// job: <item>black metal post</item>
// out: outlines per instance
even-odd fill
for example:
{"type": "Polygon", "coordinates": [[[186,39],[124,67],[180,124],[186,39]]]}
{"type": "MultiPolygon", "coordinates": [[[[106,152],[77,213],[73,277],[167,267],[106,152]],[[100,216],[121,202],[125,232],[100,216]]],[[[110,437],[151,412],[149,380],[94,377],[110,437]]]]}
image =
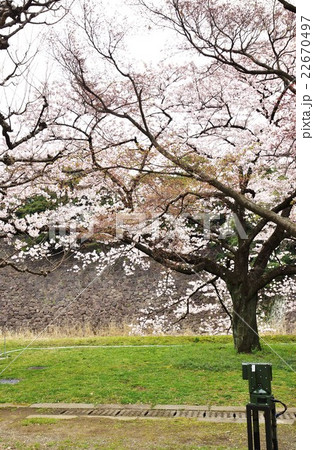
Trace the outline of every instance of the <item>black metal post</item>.
{"type": "Polygon", "coordinates": [[[250,450],[254,450],[253,443],[252,424],[252,418],[250,404],[247,404],[246,407],[247,425],[248,444],[248,449],[250,450]]]}
{"type": "Polygon", "coordinates": [[[260,436],[259,417],[259,411],[264,412],[265,423],[266,445],[266,450],[278,450],[277,432],[276,415],[275,404],[267,405],[258,405],[250,403],[246,405],[247,421],[248,449],[249,450],[260,450],[261,448],[260,436]]]}
{"type": "Polygon", "coordinates": [[[265,421],[266,441],[266,449],[269,450],[273,450],[273,446],[272,431],[271,407],[267,407],[265,410],[264,415],[265,421]]]}
{"type": "Polygon", "coordinates": [[[253,415],[253,422],[254,440],[254,450],[260,450],[260,440],[259,421],[259,412],[258,410],[254,408],[252,411],[253,415]]]}
{"type": "Polygon", "coordinates": [[[273,450],[278,450],[278,446],[277,429],[277,423],[276,410],[275,403],[273,404],[272,413],[272,432],[273,446],[273,450]]]}

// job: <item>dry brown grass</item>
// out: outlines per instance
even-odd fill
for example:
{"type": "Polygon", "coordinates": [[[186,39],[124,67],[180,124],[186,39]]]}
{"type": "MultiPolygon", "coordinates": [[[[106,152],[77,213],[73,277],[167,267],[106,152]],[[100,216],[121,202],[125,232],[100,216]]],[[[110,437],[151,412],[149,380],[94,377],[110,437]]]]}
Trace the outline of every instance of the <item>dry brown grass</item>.
{"type": "Polygon", "coordinates": [[[26,329],[21,329],[13,331],[11,330],[0,330],[0,336],[2,339],[5,335],[7,339],[32,339],[40,335],[41,339],[67,338],[70,337],[84,337],[107,336],[129,336],[131,332],[131,326],[126,323],[117,324],[112,322],[109,326],[96,329],[89,324],[84,326],[78,325],[58,326],[54,325],[49,327],[43,331],[37,331],[26,329]]]}
{"type": "MultiPolygon", "coordinates": [[[[132,330],[132,325],[126,322],[112,322],[107,326],[96,328],[89,324],[79,325],[81,324],[74,325],[62,326],[62,327],[54,325],[49,327],[43,331],[36,331],[28,329],[21,329],[13,331],[12,330],[0,329],[0,339],[3,340],[5,336],[8,339],[33,339],[39,337],[44,340],[46,339],[79,338],[83,337],[87,338],[94,337],[119,337],[136,335],[132,330]]],[[[288,329],[284,323],[270,324],[270,328],[260,333],[263,336],[272,335],[280,335],[295,334],[295,330],[291,330],[291,324],[288,329]]],[[[158,336],[195,336],[198,334],[191,328],[187,326],[178,332],[172,332],[158,333],[158,336]]],[[[142,336],[151,336],[156,335],[152,330],[148,330],[140,335],[142,336]]]]}

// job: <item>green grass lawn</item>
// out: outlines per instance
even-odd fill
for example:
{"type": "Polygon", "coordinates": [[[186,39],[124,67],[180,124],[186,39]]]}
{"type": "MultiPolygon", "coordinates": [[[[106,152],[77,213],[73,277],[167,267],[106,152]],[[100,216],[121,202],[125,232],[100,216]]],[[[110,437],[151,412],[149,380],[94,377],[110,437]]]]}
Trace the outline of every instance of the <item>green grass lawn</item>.
{"type": "MultiPolygon", "coordinates": [[[[241,362],[269,362],[273,364],[273,391],[275,396],[290,406],[295,406],[295,374],[285,363],[295,368],[295,339],[291,336],[278,336],[264,338],[266,343],[271,346],[272,350],[264,343],[262,351],[252,355],[239,355],[234,351],[231,337],[201,337],[185,336],[179,337],[165,336],[163,337],[104,337],[69,339],[50,339],[33,342],[32,347],[41,347],[43,350],[26,350],[14,361],[19,352],[9,353],[10,357],[0,361],[0,373],[10,364],[10,366],[0,375],[0,379],[7,378],[21,379],[20,383],[15,385],[0,385],[0,402],[23,403],[56,402],[123,403],[180,404],[211,405],[245,405],[248,401],[248,383],[242,379],[241,362]],[[120,348],[84,348],[45,350],[45,347],[66,346],[71,345],[127,345],[132,347],[120,348]],[[44,370],[29,370],[33,366],[45,366],[44,370]],[[171,347],[158,347],[158,345],[171,345],[171,347]]],[[[25,347],[30,341],[8,340],[7,351],[25,347]]]]}

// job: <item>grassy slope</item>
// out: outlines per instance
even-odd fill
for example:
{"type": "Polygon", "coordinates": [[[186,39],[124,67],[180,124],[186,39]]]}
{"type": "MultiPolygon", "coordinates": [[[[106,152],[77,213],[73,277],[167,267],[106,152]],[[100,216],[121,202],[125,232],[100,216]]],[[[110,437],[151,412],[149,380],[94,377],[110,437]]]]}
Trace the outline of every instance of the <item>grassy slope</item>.
{"type": "MultiPolygon", "coordinates": [[[[184,336],[180,337],[166,336],[164,337],[119,337],[64,339],[50,339],[33,342],[32,347],[75,345],[178,345],[174,347],[127,348],[46,350],[26,351],[1,374],[0,378],[19,378],[23,381],[16,385],[0,385],[0,402],[28,403],[43,402],[140,403],[230,405],[245,405],[248,400],[248,390],[247,381],[242,380],[241,363],[246,361],[269,362],[273,363],[273,391],[276,397],[291,406],[295,406],[295,374],[273,351],[280,355],[290,366],[295,367],[295,342],[293,337],[266,337],[262,352],[253,355],[239,355],[234,351],[231,337],[198,337],[184,336]],[[46,366],[45,371],[29,370],[29,366],[46,366]],[[272,346],[273,352],[266,344],[272,346]]],[[[18,341],[10,340],[7,344],[7,350],[25,347],[30,341],[18,341]]],[[[0,361],[0,372],[19,354],[12,353],[10,358],[0,361]]]]}

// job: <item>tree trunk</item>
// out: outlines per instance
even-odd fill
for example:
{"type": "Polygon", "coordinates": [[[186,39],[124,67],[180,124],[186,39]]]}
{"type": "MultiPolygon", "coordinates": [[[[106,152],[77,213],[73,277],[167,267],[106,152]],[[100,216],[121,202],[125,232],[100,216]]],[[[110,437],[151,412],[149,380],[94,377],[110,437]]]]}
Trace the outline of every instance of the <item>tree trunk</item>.
{"type": "Polygon", "coordinates": [[[257,293],[249,299],[241,293],[241,289],[234,289],[231,293],[233,304],[233,333],[234,345],[238,353],[252,353],[253,350],[261,350],[260,342],[258,334],[256,313],[257,307],[257,299],[258,301],[257,293]]]}

